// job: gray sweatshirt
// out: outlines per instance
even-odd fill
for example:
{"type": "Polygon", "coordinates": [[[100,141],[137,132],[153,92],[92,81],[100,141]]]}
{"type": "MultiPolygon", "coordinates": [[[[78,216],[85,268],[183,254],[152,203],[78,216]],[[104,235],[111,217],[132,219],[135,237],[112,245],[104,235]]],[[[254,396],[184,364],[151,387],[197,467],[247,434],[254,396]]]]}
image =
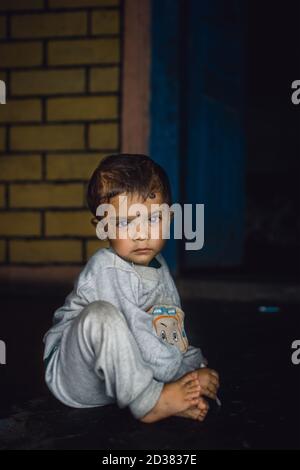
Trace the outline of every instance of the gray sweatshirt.
{"type": "Polygon", "coordinates": [[[60,341],[63,331],[71,325],[72,321],[88,303],[98,300],[105,300],[115,305],[126,320],[129,328],[136,340],[143,358],[153,370],[154,378],[159,381],[166,383],[175,380],[190,371],[200,368],[204,361],[201,350],[189,345],[184,328],[184,315],[177,290],[165,260],[161,254],[156,255],[159,267],[143,266],[131,263],[117,255],[113,247],[100,249],[91,257],[76,279],[73,289],[66,298],[64,304],[54,312],[53,325],[47,332],[43,339],[45,345],[44,360],[46,360],[55,347],[59,346],[60,341]]]}

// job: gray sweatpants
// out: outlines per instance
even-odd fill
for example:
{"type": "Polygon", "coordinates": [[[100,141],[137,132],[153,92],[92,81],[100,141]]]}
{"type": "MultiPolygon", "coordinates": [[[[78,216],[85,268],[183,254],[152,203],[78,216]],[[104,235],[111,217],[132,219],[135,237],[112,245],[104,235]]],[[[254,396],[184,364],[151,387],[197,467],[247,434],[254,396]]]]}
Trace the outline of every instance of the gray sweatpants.
{"type": "Polygon", "coordinates": [[[68,406],[79,408],[103,406],[112,403],[117,403],[120,408],[129,407],[134,417],[141,418],[153,408],[158,400],[164,384],[154,379],[152,370],[143,359],[137,344],[124,318],[117,308],[107,301],[95,301],[84,307],[80,314],[64,330],[61,341],[51,358],[46,369],[45,378],[47,385],[56,398],[68,406]]]}

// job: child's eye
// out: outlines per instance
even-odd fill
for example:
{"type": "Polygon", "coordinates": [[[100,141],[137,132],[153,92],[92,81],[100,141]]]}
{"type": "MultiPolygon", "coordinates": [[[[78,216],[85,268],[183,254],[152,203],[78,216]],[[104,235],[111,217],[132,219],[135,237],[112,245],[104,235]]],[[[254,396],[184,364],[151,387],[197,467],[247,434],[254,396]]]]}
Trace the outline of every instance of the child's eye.
{"type": "Polygon", "coordinates": [[[177,342],[178,340],[177,332],[175,330],[173,333],[173,340],[177,342]]]}
{"type": "Polygon", "coordinates": [[[157,223],[161,218],[161,216],[159,215],[154,215],[149,218],[150,223],[157,223]]]}
{"type": "Polygon", "coordinates": [[[119,221],[117,225],[119,228],[123,228],[127,227],[128,223],[128,221],[126,220],[122,220],[120,221],[119,221]]]}

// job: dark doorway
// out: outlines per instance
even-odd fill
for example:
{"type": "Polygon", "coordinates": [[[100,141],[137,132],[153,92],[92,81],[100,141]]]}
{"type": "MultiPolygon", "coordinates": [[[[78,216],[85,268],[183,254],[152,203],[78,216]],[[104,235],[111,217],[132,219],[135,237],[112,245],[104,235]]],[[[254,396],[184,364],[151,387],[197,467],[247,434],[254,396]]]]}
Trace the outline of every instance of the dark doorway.
{"type": "Polygon", "coordinates": [[[273,3],[271,9],[269,2],[248,2],[246,55],[247,59],[246,82],[246,123],[247,148],[246,169],[246,212],[247,218],[245,244],[244,271],[255,274],[270,275],[282,278],[299,275],[300,257],[299,185],[300,177],[299,157],[300,153],[300,109],[291,102],[292,91],[291,86],[292,82],[300,77],[299,42],[300,3],[287,1],[285,4],[273,3]]]}

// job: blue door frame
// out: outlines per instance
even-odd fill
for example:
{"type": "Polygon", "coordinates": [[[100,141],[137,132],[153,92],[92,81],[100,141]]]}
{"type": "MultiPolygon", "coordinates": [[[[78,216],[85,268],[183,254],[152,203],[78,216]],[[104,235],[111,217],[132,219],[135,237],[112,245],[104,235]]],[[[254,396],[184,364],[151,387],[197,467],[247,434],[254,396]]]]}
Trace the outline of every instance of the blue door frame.
{"type": "MultiPolygon", "coordinates": [[[[180,196],[179,191],[179,178],[180,160],[179,149],[180,129],[179,106],[179,82],[178,78],[179,64],[178,44],[179,24],[179,1],[169,0],[159,1],[155,0],[150,3],[152,7],[151,18],[151,63],[150,96],[151,100],[150,109],[150,156],[166,170],[170,180],[173,202],[178,201],[180,196]]],[[[163,251],[172,273],[177,275],[178,269],[178,242],[171,237],[167,242],[163,251]]]]}
{"type": "Polygon", "coordinates": [[[237,266],[241,263],[243,252],[244,212],[245,194],[244,171],[245,153],[243,115],[243,43],[242,12],[227,7],[231,3],[235,6],[236,2],[226,2],[219,0],[191,0],[184,2],[177,0],[152,1],[151,85],[150,156],[165,168],[170,179],[173,195],[173,202],[196,204],[204,204],[204,227],[205,241],[203,249],[196,251],[185,251],[179,256],[185,242],[172,239],[167,242],[163,252],[174,275],[178,274],[180,268],[187,270],[237,266]],[[181,34],[185,29],[186,37],[181,34]],[[182,87],[183,75],[185,79],[182,87]]]}

